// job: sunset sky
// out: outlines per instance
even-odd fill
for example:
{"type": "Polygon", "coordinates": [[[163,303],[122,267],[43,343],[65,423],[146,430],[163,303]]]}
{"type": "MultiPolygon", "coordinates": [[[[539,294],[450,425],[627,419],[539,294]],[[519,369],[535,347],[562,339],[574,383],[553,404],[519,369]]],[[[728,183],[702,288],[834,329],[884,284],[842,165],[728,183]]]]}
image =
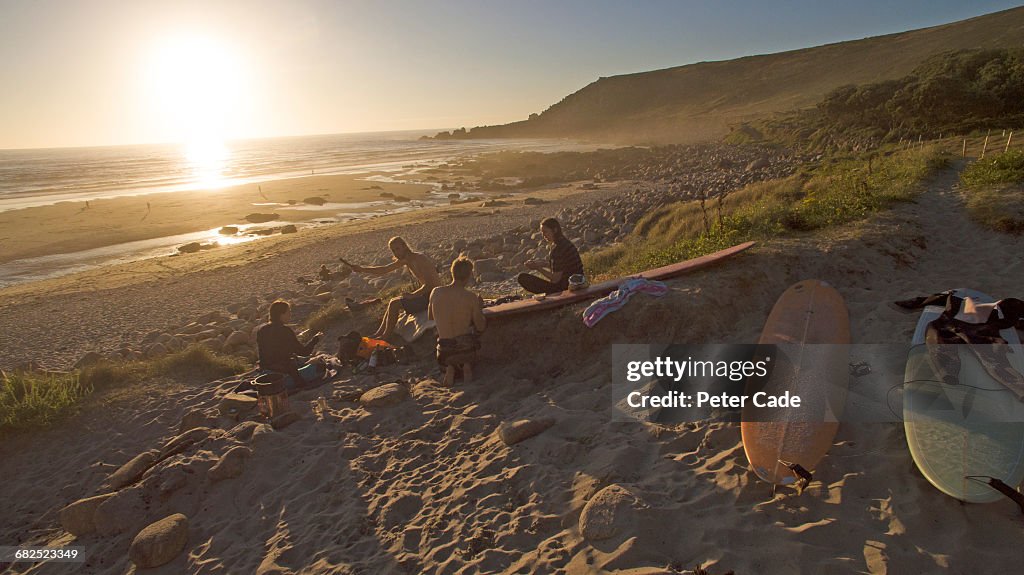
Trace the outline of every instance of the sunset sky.
{"type": "Polygon", "coordinates": [[[540,111],[598,77],[805,47],[933,25],[1013,7],[1015,2],[986,1],[828,2],[694,1],[619,3],[588,1],[523,1],[450,0],[445,2],[314,0],[223,2],[151,1],[0,0],[0,148],[46,147],[192,141],[324,133],[446,128],[510,122],[540,111]]]}

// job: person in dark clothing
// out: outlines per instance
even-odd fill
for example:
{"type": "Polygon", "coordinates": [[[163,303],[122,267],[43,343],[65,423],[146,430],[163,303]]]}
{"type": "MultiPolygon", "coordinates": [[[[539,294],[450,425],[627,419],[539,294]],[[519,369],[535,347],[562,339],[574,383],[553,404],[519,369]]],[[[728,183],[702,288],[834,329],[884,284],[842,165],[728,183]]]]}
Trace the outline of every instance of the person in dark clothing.
{"type": "Polygon", "coordinates": [[[569,288],[569,279],[572,275],[583,274],[583,265],[578,250],[568,238],[563,234],[560,223],[554,218],[547,218],[541,222],[540,230],[544,238],[552,245],[549,262],[549,267],[544,268],[544,262],[538,261],[533,261],[526,263],[528,268],[535,271],[543,277],[528,273],[521,273],[517,278],[519,284],[528,292],[539,294],[548,294],[559,293],[569,288]]]}
{"type": "Polygon", "coordinates": [[[269,309],[270,321],[259,328],[256,336],[259,356],[259,366],[260,370],[282,373],[290,376],[291,384],[285,386],[294,389],[316,380],[320,373],[319,365],[306,360],[324,334],[318,331],[306,345],[301,344],[294,331],[287,324],[291,318],[290,306],[286,301],[279,300],[272,303],[269,309]]]}

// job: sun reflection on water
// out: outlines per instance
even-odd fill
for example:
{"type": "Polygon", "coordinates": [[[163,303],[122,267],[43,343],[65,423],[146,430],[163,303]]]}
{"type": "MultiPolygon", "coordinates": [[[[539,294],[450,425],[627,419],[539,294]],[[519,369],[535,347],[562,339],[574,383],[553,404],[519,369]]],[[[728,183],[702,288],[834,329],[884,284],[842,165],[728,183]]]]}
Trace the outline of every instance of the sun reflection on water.
{"type": "Polygon", "coordinates": [[[214,139],[203,139],[190,142],[185,146],[184,153],[187,165],[199,189],[219,189],[226,185],[225,169],[230,156],[230,151],[222,140],[214,139]]]}

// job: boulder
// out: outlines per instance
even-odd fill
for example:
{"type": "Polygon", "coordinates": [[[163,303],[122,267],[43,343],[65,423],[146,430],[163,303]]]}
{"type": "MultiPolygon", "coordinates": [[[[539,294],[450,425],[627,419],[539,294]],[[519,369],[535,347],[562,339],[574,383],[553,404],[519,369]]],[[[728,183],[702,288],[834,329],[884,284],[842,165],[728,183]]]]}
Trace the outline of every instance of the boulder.
{"type": "Polygon", "coordinates": [[[188,541],[188,520],[186,515],[178,513],[155,522],[141,530],[135,537],[131,543],[129,551],[129,557],[136,566],[142,569],[157,567],[168,563],[180,554],[186,546],[188,541]]]}
{"type": "Polygon", "coordinates": [[[97,506],[94,518],[96,530],[100,535],[108,536],[123,532],[131,528],[144,519],[146,505],[141,490],[137,486],[120,490],[97,506]]]}
{"type": "Polygon", "coordinates": [[[167,442],[161,450],[160,457],[165,458],[183,452],[190,447],[206,440],[212,436],[213,430],[208,427],[199,427],[178,435],[167,442]]]}
{"type": "Polygon", "coordinates": [[[231,333],[225,340],[225,346],[231,347],[250,344],[250,340],[248,332],[239,330],[231,333]]]}
{"type": "Polygon", "coordinates": [[[70,533],[76,536],[88,535],[96,531],[95,517],[97,508],[116,494],[109,493],[78,500],[70,504],[59,511],[59,520],[62,527],[70,533]]]}
{"type": "Polygon", "coordinates": [[[218,405],[218,410],[222,415],[229,416],[243,414],[247,413],[256,407],[258,400],[248,395],[232,393],[227,393],[220,401],[218,405]]]}
{"type": "Polygon", "coordinates": [[[180,246],[177,249],[179,253],[187,254],[191,253],[195,253],[199,252],[202,248],[201,244],[197,242],[190,242],[190,243],[180,246]]]}
{"type": "Polygon", "coordinates": [[[273,214],[251,213],[244,218],[251,223],[264,223],[272,221],[279,219],[280,215],[275,213],[273,214]]]}
{"type": "Polygon", "coordinates": [[[157,342],[150,345],[146,347],[144,351],[144,355],[148,358],[158,358],[168,354],[169,352],[167,346],[161,343],[157,342]]]}
{"type": "Polygon", "coordinates": [[[641,500],[630,490],[620,485],[612,484],[597,492],[584,507],[579,522],[579,529],[584,538],[593,541],[607,539],[628,531],[634,527],[637,521],[636,510],[642,506],[641,500]]]}
{"type": "Polygon", "coordinates": [[[488,258],[475,261],[474,264],[474,270],[479,276],[487,273],[492,273],[499,272],[501,268],[501,262],[496,258],[488,258]]]}
{"type": "Polygon", "coordinates": [[[361,395],[359,400],[361,405],[365,407],[383,407],[395,405],[400,403],[408,397],[409,393],[406,387],[398,383],[389,383],[374,388],[367,391],[361,395]]]}
{"type": "Polygon", "coordinates": [[[293,224],[289,224],[281,227],[280,232],[282,234],[292,234],[297,233],[297,227],[293,224]]]}
{"type": "Polygon", "coordinates": [[[218,481],[235,477],[241,474],[243,470],[245,460],[252,454],[252,450],[247,447],[241,446],[237,446],[228,450],[209,471],[208,476],[213,481],[218,481]]]}
{"type": "Polygon", "coordinates": [[[228,432],[229,436],[239,441],[245,442],[249,441],[257,430],[268,427],[267,424],[254,421],[243,421],[235,426],[228,432]]]}
{"type": "Polygon", "coordinates": [[[157,450],[149,450],[138,455],[124,464],[108,477],[107,483],[112,489],[116,490],[120,489],[137,481],[157,460],[159,453],[157,450]]]}
{"type": "Polygon", "coordinates": [[[310,205],[322,206],[327,202],[324,198],[316,196],[311,197],[303,198],[303,203],[310,205]]]}
{"type": "Polygon", "coordinates": [[[541,433],[554,425],[554,420],[549,418],[542,419],[523,419],[512,422],[504,422],[497,428],[497,433],[500,438],[505,444],[510,446],[516,444],[541,433]]]}
{"type": "Polygon", "coordinates": [[[239,228],[235,226],[225,226],[219,229],[219,235],[235,235],[239,233],[239,228]]]}
{"type": "Polygon", "coordinates": [[[178,434],[181,435],[193,429],[199,428],[204,426],[208,427],[209,418],[206,413],[198,409],[191,409],[183,415],[179,425],[178,434]]]}

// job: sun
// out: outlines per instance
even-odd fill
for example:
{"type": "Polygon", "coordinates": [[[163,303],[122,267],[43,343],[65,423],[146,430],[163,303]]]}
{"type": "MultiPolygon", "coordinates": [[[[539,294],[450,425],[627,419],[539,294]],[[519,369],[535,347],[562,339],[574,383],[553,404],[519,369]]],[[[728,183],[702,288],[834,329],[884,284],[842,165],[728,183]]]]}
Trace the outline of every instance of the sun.
{"type": "Polygon", "coordinates": [[[178,35],[163,39],[155,45],[147,67],[153,97],[154,113],[158,114],[173,139],[181,143],[188,163],[204,184],[214,184],[223,167],[227,153],[225,141],[234,122],[240,99],[244,97],[244,70],[241,59],[228,43],[212,37],[200,35],[178,35]]]}

